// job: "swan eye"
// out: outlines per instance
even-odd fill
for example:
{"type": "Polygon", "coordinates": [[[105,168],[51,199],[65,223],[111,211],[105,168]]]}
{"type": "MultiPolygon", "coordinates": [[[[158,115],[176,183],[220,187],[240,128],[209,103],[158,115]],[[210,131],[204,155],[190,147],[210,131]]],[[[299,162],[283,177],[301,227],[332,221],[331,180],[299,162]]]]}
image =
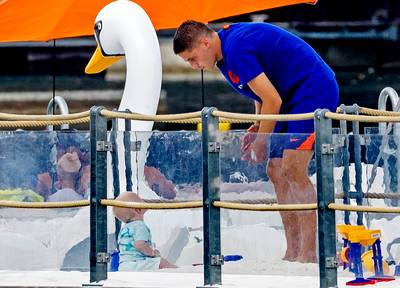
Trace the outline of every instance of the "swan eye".
{"type": "Polygon", "coordinates": [[[95,24],[94,29],[94,30],[101,31],[101,29],[103,26],[102,22],[100,21],[99,21],[95,24]]]}

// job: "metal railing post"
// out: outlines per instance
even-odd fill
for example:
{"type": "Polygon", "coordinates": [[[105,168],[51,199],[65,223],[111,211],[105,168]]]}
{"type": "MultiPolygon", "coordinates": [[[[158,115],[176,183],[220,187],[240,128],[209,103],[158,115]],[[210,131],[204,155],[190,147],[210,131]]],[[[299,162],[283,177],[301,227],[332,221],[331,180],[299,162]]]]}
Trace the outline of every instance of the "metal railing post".
{"type": "MultiPolygon", "coordinates": [[[[67,104],[64,98],[60,96],[55,96],[54,99],[50,99],[50,100],[47,107],[47,113],[48,115],[52,115],[56,112],[52,108],[57,109],[57,107],[59,108],[60,112],[61,115],[65,115],[69,114],[69,109],[67,104]],[[53,106],[53,102],[54,100],[54,104],[53,106]]],[[[69,124],[61,124],[60,129],[61,127],[61,130],[69,129],[69,124]]],[[[46,127],[48,131],[53,131],[54,128],[53,125],[50,125],[46,127]]]]}
{"type": "MultiPolygon", "coordinates": [[[[127,119],[125,119],[125,129],[123,133],[123,140],[125,152],[124,154],[125,164],[126,189],[126,191],[133,191],[132,182],[132,175],[131,150],[132,140],[131,142],[132,125],[131,120],[127,119]]],[[[128,109],[127,109],[123,112],[127,113],[131,113],[132,112],[128,109]]],[[[136,192],[139,192],[138,188],[136,192]]],[[[139,173],[136,173],[136,177],[137,175],[139,173]]]]}
{"type": "Polygon", "coordinates": [[[223,259],[221,252],[220,217],[220,209],[212,205],[213,201],[220,200],[219,156],[220,146],[218,139],[218,118],[212,115],[212,112],[217,109],[205,107],[202,111],[202,140],[203,162],[203,217],[204,249],[203,253],[204,257],[204,286],[198,287],[208,287],[222,283],[221,274],[223,259]]]}
{"type": "MultiPolygon", "coordinates": [[[[112,129],[110,135],[110,140],[112,148],[111,155],[111,161],[113,180],[113,192],[114,198],[118,197],[120,194],[120,182],[119,167],[118,146],[117,142],[118,138],[118,120],[116,119],[112,119],[112,129]]],[[[117,244],[118,237],[121,227],[121,223],[119,219],[115,217],[114,219],[115,223],[115,240],[117,244]]]]}
{"type": "Polygon", "coordinates": [[[318,214],[318,233],[319,255],[320,283],[320,288],[330,288],[337,287],[337,267],[338,265],[336,255],[336,234],[335,211],[328,208],[328,203],[334,203],[335,199],[334,192],[334,177],[333,173],[334,165],[334,149],[332,137],[332,120],[325,117],[325,113],[330,110],[325,110],[318,109],[315,113],[315,124],[316,140],[315,147],[317,171],[317,192],[318,214]]]}
{"type": "MultiPolygon", "coordinates": [[[[340,137],[344,137],[344,144],[342,148],[343,160],[343,165],[344,167],[342,179],[342,187],[344,196],[343,197],[343,204],[350,204],[349,191],[350,193],[350,173],[349,169],[350,165],[349,140],[349,136],[347,134],[347,120],[340,120],[340,137]]],[[[344,215],[344,224],[350,224],[350,212],[345,210],[344,215]]],[[[346,107],[343,103],[340,107],[343,114],[347,114],[346,107]]]]}
{"type": "MultiPolygon", "coordinates": [[[[361,156],[361,143],[359,131],[359,121],[352,121],[352,126],[354,141],[354,151],[355,173],[355,180],[356,197],[356,201],[357,205],[363,205],[362,177],[362,173],[361,156]]],[[[363,225],[363,212],[357,212],[357,225],[363,225]]],[[[353,106],[353,115],[359,115],[359,106],[355,103],[353,106]]]]}
{"type": "Polygon", "coordinates": [[[111,150],[111,144],[107,142],[107,120],[99,114],[103,107],[92,107],[90,111],[90,131],[91,153],[91,168],[90,199],[90,282],[96,282],[107,279],[107,267],[109,260],[109,255],[107,251],[107,206],[100,204],[101,199],[107,198],[107,152],[111,150]]]}

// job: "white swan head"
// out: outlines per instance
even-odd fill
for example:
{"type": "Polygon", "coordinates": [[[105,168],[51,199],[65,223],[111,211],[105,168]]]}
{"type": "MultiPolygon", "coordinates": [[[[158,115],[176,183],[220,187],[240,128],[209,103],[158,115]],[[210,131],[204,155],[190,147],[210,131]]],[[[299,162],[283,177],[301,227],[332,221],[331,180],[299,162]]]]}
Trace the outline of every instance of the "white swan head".
{"type": "MultiPolygon", "coordinates": [[[[120,110],[129,109],[133,112],[138,113],[152,115],[156,113],[160,95],[162,74],[160,49],[156,33],[150,19],[144,10],[138,4],[125,0],[119,0],[110,3],[101,10],[96,17],[94,31],[96,41],[98,45],[96,51],[90,60],[85,70],[87,74],[98,73],[106,69],[124,56],[126,57],[127,71],[125,87],[119,108],[120,110]]],[[[147,131],[152,129],[152,122],[139,122],[132,126],[137,130],[147,131]]]]}

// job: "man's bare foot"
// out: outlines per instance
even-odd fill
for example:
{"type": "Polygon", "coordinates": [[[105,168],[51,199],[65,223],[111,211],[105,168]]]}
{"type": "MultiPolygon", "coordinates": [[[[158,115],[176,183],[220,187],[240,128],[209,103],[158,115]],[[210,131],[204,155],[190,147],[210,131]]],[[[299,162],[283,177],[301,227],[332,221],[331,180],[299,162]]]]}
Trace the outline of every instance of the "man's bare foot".
{"type": "Polygon", "coordinates": [[[294,249],[295,250],[286,250],[285,256],[281,259],[285,261],[293,262],[297,261],[298,254],[298,250],[294,249]]]}
{"type": "Polygon", "coordinates": [[[301,254],[300,254],[295,261],[302,263],[317,263],[317,259],[315,253],[309,252],[301,254]]]}

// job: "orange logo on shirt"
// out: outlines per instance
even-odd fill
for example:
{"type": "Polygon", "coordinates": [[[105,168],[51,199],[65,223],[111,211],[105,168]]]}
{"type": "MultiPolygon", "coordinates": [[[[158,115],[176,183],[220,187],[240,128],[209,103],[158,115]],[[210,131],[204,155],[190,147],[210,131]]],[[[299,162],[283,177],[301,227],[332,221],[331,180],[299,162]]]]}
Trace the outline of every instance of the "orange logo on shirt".
{"type": "Polygon", "coordinates": [[[230,80],[233,82],[231,83],[238,84],[240,81],[239,77],[233,74],[232,71],[229,70],[228,73],[228,75],[230,79],[230,80]]]}

